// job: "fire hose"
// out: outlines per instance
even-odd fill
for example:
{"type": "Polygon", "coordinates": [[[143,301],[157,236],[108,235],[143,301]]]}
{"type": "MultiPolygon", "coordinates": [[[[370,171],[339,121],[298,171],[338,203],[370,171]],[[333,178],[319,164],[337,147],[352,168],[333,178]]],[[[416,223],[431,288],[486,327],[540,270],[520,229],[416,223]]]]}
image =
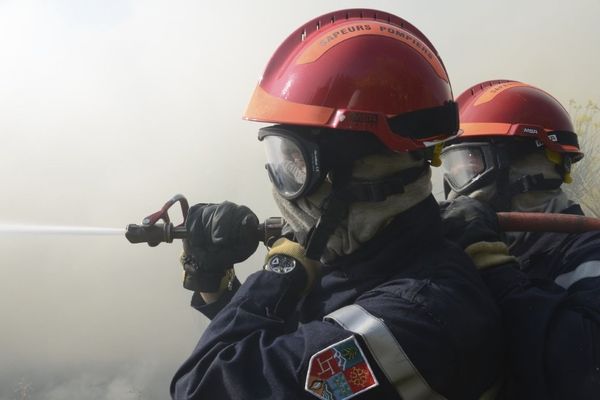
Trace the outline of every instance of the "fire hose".
{"type": "MultiPolygon", "coordinates": [[[[189,208],[187,200],[183,195],[178,194],[173,197],[158,211],[144,218],[141,224],[127,224],[125,236],[130,243],[146,243],[153,248],[162,242],[171,243],[175,239],[183,239],[187,237],[187,231],[184,224],[189,208]],[[168,213],[169,209],[176,203],[180,203],[184,223],[177,225],[173,223],[168,213]]],[[[497,212],[500,230],[507,232],[516,231],[539,232],[578,233],[596,230],[600,230],[600,219],[578,215],[541,213],[507,212],[497,212]]],[[[282,217],[270,217],[258,225],[256,236],[259,241],[269,245],[280,236],[285,222],[282,217]]]]}
{"type": "Polygon", "coordinates": [[[507,212],[498,212],[497,214],[499,225],[501,230],[507,232],[548,232],[571,233],[578,233],[597,230],[600,230],[600,219],[578,215],[567,214],[545,213],[507,212]]]}

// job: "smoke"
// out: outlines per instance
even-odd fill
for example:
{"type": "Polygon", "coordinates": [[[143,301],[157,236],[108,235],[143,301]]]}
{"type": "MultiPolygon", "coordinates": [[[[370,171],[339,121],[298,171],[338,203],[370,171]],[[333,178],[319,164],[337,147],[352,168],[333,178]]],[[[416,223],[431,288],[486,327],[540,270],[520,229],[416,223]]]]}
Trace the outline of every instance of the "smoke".
{"type": "Polygon", "coordinates": [[[169,371],[165,371],[165,366],[161,364],[159,360],[154,359],[134,364],[125,362],[118,365],[105,365],[101,367],[97,364],[73,366],[63,366],[60,370],[53,374],[53,379],[48,379],[48,372],[40,370],[38,365],[28,369],[26,375],[19,378],[14,376],[13,385],[3,386],[4,390],[0,389],[0,400],[18,399],[71,400],[87,399],[92,400],[161,400],[168,397],[169,381],[165,379],[169,371]]]}
{"type": "MultiPolygon", "coordinates": [[[[229,200],[249,206],[262,219],[279,214],[271,198],[261,144],[255,139],[259,125],[239,118],[270,55],[291,31],[315,16],[339,8],[365,6],[357,0],[336,3],[308,0],[298,7],[279,1],[202,2],[189,0],[0,0],[0,224],[117,227],[139,222],[176,193],[184,193],[191,203],[229,200]]],[[[182,288],[179,243],[151,248],[141,244],[132,245],[119,236],[0,235],[0,400],[28,399],[166,399],[171,376],[192,350],[208,321],[189,306],[190,293],[182,288]]],[[[434,42],[449,71],[456,95],[477,81],[498,78],[524,79],[556,95],[560,100],[597,98],[599,55],[591,51],[597,47],[599,2],[586,1],[548,5],[546,1],[489,3],[469,1],[403,4],[390,0],[370,1],[369,6],[399,14],[417,26],[434,42]]],[[[264,248],[236,269],[242,279],[261,266],[264,248]]],[[[439,175],[433,192],[441,191],[439,175]]],[[[172,217],[177,223],[181,218],[174,209],[172,217]]]]}

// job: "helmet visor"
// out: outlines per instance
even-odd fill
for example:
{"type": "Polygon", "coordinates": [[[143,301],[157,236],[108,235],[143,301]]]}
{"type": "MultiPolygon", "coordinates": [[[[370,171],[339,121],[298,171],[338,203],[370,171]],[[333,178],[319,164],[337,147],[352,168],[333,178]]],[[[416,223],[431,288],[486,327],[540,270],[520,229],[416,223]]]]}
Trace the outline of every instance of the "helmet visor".
{"type": "Polygon", "coordinates": [[[451,148],[444,149],[441,156],[444,175],[454,190],[460,190],[466,187],[484,173],[488,169],[482,148],[477,146],[463,146],[465,147],[451,148]]]}
{"type": "Polygon", "coordinates": [[[307,184],[307,161],[301,148],[293,139],[282,136],[274,135],[265,136],[263,140],[265,147],[267,162],[266,167],[269,173],[270,178],[277,191],[284,197],[289,199],[298,197],[304,190],[307,184]]]}

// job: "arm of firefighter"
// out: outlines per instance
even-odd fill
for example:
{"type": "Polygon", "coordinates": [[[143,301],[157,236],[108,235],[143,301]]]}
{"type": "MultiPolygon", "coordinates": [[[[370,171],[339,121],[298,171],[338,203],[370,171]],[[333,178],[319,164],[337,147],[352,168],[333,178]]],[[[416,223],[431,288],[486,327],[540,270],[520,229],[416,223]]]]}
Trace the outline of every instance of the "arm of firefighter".
{"type": "Polygon", "coordinates": [[[533,280],[513,265],[508,264],[485,271],[481,274],[502,308],[510,345],[512,379],[522,398],[595,398],[600,390],[600,234],[594,245],[589,247],[567,262],[573,263],[568,272],[559,275],[554,282],[547,280],[533,280]]]}
{"type": "Polygon", "coordinates": [[[198,291],[194,292],[191,302],[191,306],[203,314],[209,319],[211,319],[230,302],[233,297],[241,285],[232,268],[222,280],[220,288],[217,292],[202,292],[198,291]]]}
{"type": "Polygon", "coordinates": [[[171,384],[171,394],[174,399],[209,398],[229,399],[248,398],[324,398],[334,392],[341,399],[355,394],[357,399],[383,398],[390,399],[421,395],[431,399],[454,398],[474,398],[493,382],[498,364],[490,355],[497,350],[497,340],[500,330],[495,324],[497,312],[491,299],[485,300],[486,292],[473,267],[470,277],[465,278],[464,266],[455,266],[448,281],[432,282],[401,279],[387,283],[383,288],[364,293],[348,308],[323,319],[304,316],[302,324],[296,309],[302,297],[298,286],[288,276],[262,271],[250,276],[226,306],[215,317],[204,333],[193,353],[177,372],[171,384]]]}
{"type": "MultiPolygon", "coordinates": [[[[300,267],[295,270],[288,280],[293,276],[294,287],[298,287],[302,295],[310,290],[318,274],[319,263],[309,259],[304,255],[305,251],[303,247],[297,243],[283,237],[274,242],[267,254],[267,262],[273,255],[287,255],[295,259],[300,263],[300,267]]],[[[240,286],[233,268],[230,268],[223,278],[217,291],[211,292],[195,292],[192,298],[192,306],[201,312],[211,319],[229,302],[240,286]]]]}

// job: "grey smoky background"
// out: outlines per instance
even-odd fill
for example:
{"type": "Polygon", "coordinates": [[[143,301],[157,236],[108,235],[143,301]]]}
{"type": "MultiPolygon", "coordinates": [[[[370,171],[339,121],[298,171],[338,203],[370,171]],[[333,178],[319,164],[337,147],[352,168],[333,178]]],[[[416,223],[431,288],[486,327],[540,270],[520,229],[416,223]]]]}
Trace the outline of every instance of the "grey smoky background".
{"type": "MultiPolygon", "coordinates": [[[[124,228],[127,223],[138,223],[176,193],[184,193],[192,203],[229,200],[249,206],[262,219],[277,214],[264,168],[263,150],[255,135],[260,124],[242,121],[240,117],[270,55],[289,33],[311,18],[335,9],[363,7],[364,1],[257,1],[201,2],[189,0],[0,0],[0,224],[66,225],[124,228]]],[[[155,248],[130,244],[121,236],[85,236],[0,234],[0,399],[101,400],[166,399],[172,374],[192,349],[208,321],[189,307],[190,293],[181,287],[180,244],[162,244],[155,248]]],[[[369,7],[397,14],[416,25],[431,39],[446,64],[456,95],[474,83],[496,77],[521,80],[543,88],[563,102],[598,100],[600,61],[598,51],[600,3],[596,1],[507,1],[495,3],[463,0],[426,2],[381,0],[369,2],[369,7]]],[[[262,249],[236,269],[242,279],[260,267],[265,253],[262,249]]],[[[441,195],[440,174],[436,171],[434,193],[441,195]]]]}

